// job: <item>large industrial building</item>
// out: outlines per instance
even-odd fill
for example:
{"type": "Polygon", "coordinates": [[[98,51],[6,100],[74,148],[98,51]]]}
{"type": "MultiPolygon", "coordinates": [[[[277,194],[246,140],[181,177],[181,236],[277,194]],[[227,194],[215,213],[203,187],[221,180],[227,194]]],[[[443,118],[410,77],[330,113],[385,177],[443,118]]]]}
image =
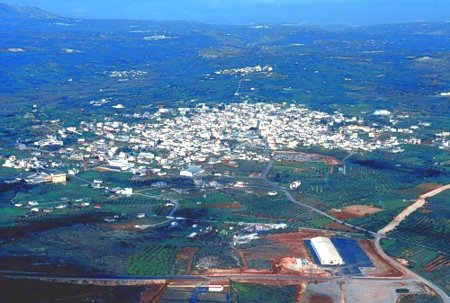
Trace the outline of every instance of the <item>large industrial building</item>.
{"type": "Polygon", "coordinates": [[[311,245],[321,264],[322,265],[340,265],[344,264],[343,258],[342,258],[337,250],[334,245],[329,238],[323,237],[315,237],[310,240],[311,245]]]}

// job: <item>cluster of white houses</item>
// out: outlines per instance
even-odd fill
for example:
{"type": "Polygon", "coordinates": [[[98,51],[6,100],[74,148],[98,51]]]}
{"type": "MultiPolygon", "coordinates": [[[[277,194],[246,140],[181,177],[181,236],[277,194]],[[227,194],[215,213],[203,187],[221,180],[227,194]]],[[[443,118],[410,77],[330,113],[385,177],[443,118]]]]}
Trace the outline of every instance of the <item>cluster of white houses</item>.
{"type": "Polygon", "coordinates": [[[359,150],[374,150],[378,149],[395,150],[401,142],[396,137],[388,136],[382,140],[378,138],[381,133],[386,133],[386,128],[362,125],[361,119],[349,118],[340,113],[328,114],[324,112],[310,110],[302,105],[275,103],[244,103],[227,104],[221,107],[210,107],[203,105],[193,108],[180,108],[176,110],[161,109],[155,113],[147,116],[149,122],[132,124],[110,120],[96,123],[82,122],[77,131],[94,133],[98,137],[94,140],[88,141],[80,138],[78,147],[72,154],[81,154],[81,158],[88,158],[94,156],[124,170],[141,165],[151,165],[163,170],[171,169],[188,170],[190,166],[204,162],[211,164],[219,163],[223,161],[243,160],[264,161],[268,160],[261,152],[266,141],[271,150],[291,149],[300,146],[317,146],[330,149],[359,150]],[[116,153],[123,143],[129,147],[130,153],[116,153]]]}
{"type": "Polygon", "coordinates": [[[269,160],[263,149],[267,146],[271,151],[293,149],[299,146],[316,146],[327,149],[342,149],[348,151],[364,150],[369,151],[380,149],[396,152],[401,151],[399,146],[403,141],[394,136],[395,130],[385,125],[364,125],[362,118],[348,117],[339,112],[327,113],[309,109],[302,105],[281,103],[252,103],[242,102],[210,107],[200,103],[196,108],[160,109],[156,112],[132,116],[141,122],[127,123],[111,117],[106,117],[101,122],[81,122],[79,126],[60,129],[58,133],[63,139],[69,135],[77,137],[77,144],[62,147],[62,142],[53,135],[35,143],[40,146],[53,145],[59,146],[58,154],[63,158],[76,161],[96,160],[122,171],[143,172],[150,169],[155,173],[162,175],[169,171],[176,171],[186,176],[193,176],[202,171],[201,163],[213,164],[243,160],[264,162],[269,160]]]}
{"type": "Polygon", "coordinates": [[[252,73],[269,73],[273,72],[273,67],[268,65],[263,66],[259,65],[255,66],[251,66],[240,68],[228,69],[220,70],[215,72],[216,75],[231,75],[242,74],[244,75],[252,73]]]}

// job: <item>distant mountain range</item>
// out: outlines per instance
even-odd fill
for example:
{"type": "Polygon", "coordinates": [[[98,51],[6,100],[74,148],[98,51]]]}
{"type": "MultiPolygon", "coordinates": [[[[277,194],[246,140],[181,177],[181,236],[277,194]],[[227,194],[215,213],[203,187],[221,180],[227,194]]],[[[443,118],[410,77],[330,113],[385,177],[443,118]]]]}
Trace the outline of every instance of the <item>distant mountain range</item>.
{"type": "Polygon", "coordinates": [[[54,19],[60,17],[56,15],[48,12],[47,12],[36,7],[28,6],[20,6],[5,4],[0,3],[0,18],[17,19],[54,19]]]}

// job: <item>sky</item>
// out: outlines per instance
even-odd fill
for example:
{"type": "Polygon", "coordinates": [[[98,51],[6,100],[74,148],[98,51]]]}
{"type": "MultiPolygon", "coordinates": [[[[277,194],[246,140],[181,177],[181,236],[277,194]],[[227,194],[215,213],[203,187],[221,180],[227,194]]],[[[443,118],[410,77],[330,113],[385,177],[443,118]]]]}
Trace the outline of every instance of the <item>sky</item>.
{"type": "Polygon", "coordinates": [[[399,22],[422,21],[450,21],[450,0],[0,0],[10,4],[36,6],[57,14],[68,17],[106,19],[138,19],[161,20],[181,20],[220,24],[278,23],[300,22],[329,25],[333,24],[352,25],[362,25],[399,22]]]}

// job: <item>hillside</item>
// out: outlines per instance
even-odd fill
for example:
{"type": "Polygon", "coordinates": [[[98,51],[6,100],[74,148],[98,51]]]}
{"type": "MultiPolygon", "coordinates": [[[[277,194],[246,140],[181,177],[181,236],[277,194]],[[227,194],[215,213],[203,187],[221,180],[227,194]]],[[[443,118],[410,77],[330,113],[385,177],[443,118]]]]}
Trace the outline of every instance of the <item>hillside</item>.
{"type": "Polygon", "coordinates": [[[0,18],[17,19],[50,19],[57,18],[57,16],[53,14],[40,9],[36,7],[28,6],[20,6],[5,4],[0,4],[0,18]]]}

